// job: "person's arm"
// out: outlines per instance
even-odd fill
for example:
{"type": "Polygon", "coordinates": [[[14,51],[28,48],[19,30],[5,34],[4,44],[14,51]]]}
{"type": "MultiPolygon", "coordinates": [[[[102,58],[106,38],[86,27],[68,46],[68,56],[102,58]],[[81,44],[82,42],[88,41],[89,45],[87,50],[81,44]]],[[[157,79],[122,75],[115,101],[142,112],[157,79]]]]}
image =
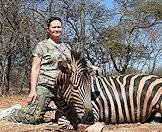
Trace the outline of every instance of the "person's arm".
{"type": "Polygon", "coordinates": [[[31,87],[30,92],[27,99],[28,104],[30,104],[33,100],[34,102],[37,96],[36,88],[38,76],[39,74],[41,62],[41,58],[37,56],[36,55],[33,59],[33,61],[31,71],[31,87]]]}

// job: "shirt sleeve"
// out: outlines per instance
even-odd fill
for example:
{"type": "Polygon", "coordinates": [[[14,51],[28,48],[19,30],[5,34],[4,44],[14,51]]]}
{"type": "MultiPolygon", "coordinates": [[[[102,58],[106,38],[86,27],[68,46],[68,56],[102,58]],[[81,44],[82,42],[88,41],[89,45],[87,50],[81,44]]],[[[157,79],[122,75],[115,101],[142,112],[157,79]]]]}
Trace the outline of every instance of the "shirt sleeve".
{"type": "Polygon", "coordinates": [[[33,52],[33,55],[34,57],[39,56],[37,57],[42,58],[43,54],[43,50],[42,43],[38,43],[33,52]]]}
{"type": "Polygon", "coordinates": [[[66,43],[65,45],[68,50],[69,50],[68,54],[68,58],[66,59],[71,60],[71,50],[72,50],[70,45],[66,43]]]}

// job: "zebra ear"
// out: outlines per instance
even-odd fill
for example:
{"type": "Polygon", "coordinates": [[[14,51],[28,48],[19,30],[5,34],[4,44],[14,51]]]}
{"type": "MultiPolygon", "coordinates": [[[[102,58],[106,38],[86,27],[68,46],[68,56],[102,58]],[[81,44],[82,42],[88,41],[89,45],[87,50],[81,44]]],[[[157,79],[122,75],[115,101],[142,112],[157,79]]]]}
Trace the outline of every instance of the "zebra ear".
{"type": "Polygon", "coordinates": [[[94,91],[96,92],[91,92],[91,98],[94,102],[97,98],[98,96],[99,98],[100,92],[98,91],[94,91]]]}
{"type": "Polygon", "coordinates": [[[92,75],[99,75],[98,72],[99,67],[94,65],[89,65],[87,68],[89,74],[92,75]]]}
{"type": "Polygon", "coordinates": [[[72,58],[73,58],[78,61],[79,60],[81,59],[81,52],[77,52],[73,50],[71,50],[71,54],[72,58]]]}
{"type": "Polygon", "coordinates": [[[58,69],[62,71],[64,73],[68,73],[66,74],[70,73],[70,71],[68,65],[66,61],[59,61],[58,64],[58,69]]]}

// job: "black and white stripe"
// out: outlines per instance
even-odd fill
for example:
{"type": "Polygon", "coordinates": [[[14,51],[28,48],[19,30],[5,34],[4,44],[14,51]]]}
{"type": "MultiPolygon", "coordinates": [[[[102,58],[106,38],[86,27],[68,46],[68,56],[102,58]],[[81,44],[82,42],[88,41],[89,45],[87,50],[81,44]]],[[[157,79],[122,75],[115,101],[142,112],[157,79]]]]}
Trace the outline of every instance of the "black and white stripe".
{"type": "Polygon", "coordinates": [[[152,75],[125,75],[121,76],[113,77],[104,78],[106,77],[96,76],[92,76],[92,93],[95,98],[92,102],[93,106],[93,111],[95,115],[96,119],[96,121],[102,121],[109,124],[110,123],[122,123],[141,122],[145,122],[150,116],[152,112],[156,110],[162,113],[162,78],[152,75]],[[97,96],[96,92],[100,92],[97,96]]]}
{"type": "Polygon", "coordinates": [[[113,77],[106,77],[94,75],[90,75],[86,68],[88,68],[84,59],[78,57],[77,60],[74,56],[69,68],[70,74],[70,80],[69,78],[70,85],[67,92],[64,93],[64,97],[67,102],[71,102],[81,118],[88,112],[91,110],[93,111],[94,117],[94,121],[101,121],[107,123],[107,124],[112,123],[122,123],[141,122],[145,122],[154,112],[158,112],[162,113],[162,78],[152,75],[124,75],[113,77]],[[87,100],[87,95],[91,93],[92,95],[92,101],[88,98],[87,100]],[[91,108],[90,103],[92,104],[92,110],[91,108]]]}

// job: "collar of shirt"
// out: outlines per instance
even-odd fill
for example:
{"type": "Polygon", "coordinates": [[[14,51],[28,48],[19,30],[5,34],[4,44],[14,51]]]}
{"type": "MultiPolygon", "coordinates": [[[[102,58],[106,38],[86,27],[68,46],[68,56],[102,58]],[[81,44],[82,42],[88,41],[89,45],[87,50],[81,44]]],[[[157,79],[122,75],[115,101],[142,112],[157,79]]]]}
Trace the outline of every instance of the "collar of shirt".
{"type": "Polygon", "coordinates": [[[56,46],[59,46],[60,44],[61,43],[58,44],[55,42],[50,38],[49,37],[48,41],[56,46]]]}

